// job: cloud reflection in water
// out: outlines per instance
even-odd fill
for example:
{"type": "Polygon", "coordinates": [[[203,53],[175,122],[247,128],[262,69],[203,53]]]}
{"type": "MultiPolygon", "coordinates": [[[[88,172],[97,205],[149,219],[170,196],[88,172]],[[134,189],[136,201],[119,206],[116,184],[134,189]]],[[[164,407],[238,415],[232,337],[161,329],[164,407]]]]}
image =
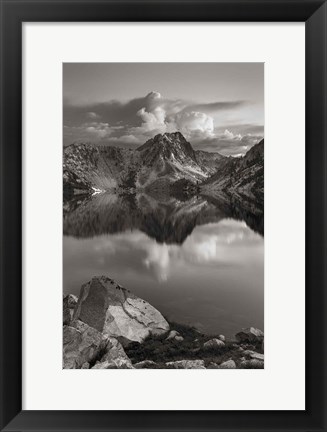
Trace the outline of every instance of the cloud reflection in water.
{"type": "Polygon", "coordinates": [[[223,331],[227,334],[247,325],[256,325],[263,328],[263,238],[248,227],[245,222],[226,218],[217,223],[211,223],[197,226],[181,245],[160,243],[138,230],[130,230],[115,234],[105,234],[91,238],[79,239],[64,236],[64,276],[65,292],[79,293],[80,286],[94,275],[107,274],[140,296],[149,301],[170,319],[195,325],[207,332],[223,331]]]}

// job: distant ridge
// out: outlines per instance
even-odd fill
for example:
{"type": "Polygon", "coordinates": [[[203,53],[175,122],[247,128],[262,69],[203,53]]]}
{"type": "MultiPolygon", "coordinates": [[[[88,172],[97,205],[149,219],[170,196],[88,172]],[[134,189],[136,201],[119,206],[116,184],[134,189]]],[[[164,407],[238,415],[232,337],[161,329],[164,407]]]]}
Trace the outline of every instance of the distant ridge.
{"type": "Polygon", "coordinates": [[[264,139],[263,139],[251,148],[243,157],[237,158],[226,158],[220,166],[217,172],[203,182],[202,188],[207,191],[210,190],[221,190],[229,192],[237,192],[249,196],[256,196],[263,199],[264,189],[264,139]]]}
{"type": "Polygon", "coordinates": [[[76,143],[64,147],[63,166],[64,194],[67,196],[115,189],[132,190],[168,190],[172,184],[182,179],[196,185],[202,185],[206,189],[225,189],[235,190],[240,188],[246,192],[256,188],[263,189],[263,140],[255,146],[242,158],[228,158],[218,153],[212,153],[199,150],[195,151],[192,146],[180,132],[157,134],[135,150],[111,146],[76,143]],[[260,177],[262,173],[262,186],[260,177]]]}

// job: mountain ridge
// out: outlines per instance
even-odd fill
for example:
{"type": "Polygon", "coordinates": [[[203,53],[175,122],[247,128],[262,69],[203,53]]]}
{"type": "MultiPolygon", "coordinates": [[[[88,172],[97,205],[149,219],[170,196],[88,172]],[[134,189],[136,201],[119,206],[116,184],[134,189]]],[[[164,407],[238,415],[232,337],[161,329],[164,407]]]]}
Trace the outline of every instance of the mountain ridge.
{"type": "Polygon", "coordinates": [[[261,151],[250,149],[243,158],[228,158],[219,153],[194,150],[192,146],[179,131],[171,133],[159,134],[150,139],[136,149],[128,149],[119,147],[81,143],[72,144],[64,148],[63,161],[63,171],[64,195],[68,196],[110,190],[140,190],[169,191],[171,186],[183,184],[180,180],[209,189],[235,190],[240,188],[245,194],[258,186],[259,182],[254,181],[259,169],[253,169],[253,166],[263,167],[263,143],[261,151]],[[252,168],[252,183],[248,182],[248,187],[242,187],[240,176],[243,172],[250,178],[249,167],[252,168]],[[238,177],[234,175],[234,171],[238,173],[238,177]]]}
{"type": "Polygon", "coordinates": [[[220,190],[232,193],[237,192],[249,196],[254,196],[263,201],[264,187],[264,138],[259,143],[255,144],[243,157],[237,158],[229,158],[221,163],[219,170],[213,175],[204,181],[202,185],[202,191],[220,190]]]}

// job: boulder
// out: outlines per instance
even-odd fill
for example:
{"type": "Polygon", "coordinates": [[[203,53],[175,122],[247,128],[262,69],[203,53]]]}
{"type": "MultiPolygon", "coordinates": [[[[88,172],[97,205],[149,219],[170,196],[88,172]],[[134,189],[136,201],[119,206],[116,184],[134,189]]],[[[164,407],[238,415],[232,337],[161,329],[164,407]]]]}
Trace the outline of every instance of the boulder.
{"type": "Polygon", "coordinates": [[[203,348],[206,350],[214,350],[223,348],[225,345],[225,343],[219,339],[215,338],[216,339],[212,339],[204,343],[203,348]]]}
{"type": "Polygon", "coordinates": [[[74,309],[78,301],[78,297],[77,296],[72,294],[69,294],[65,296],[63,300],[64,304],[66,304],[68,308],[73,309],[74,309]]]}
{"type": "Polygon", "coordinates": [[[137,369],[145,369],[152,368],[157,365],[157,363],[151,360],[144,360],[142,361],[137,363],[132,366],[137,369]]]}
{"type": "Polygon", "coordinates": [[[69,326],[64,326],[63,331],[63,369],[77,369],[81,368],[83,364],[93,362],[102,350],[106,343],[102,334],[95,329],[86,325],[86,324],[80,322],[76,322],[75,327],[69,326]]]}
{"type": "Polygon", "coordinates": [[[260,330],[256,328],[252,327],[248,327],[250,328],[245,328],[240,332],[235,335],[236,338],[238,342],[251,342],[249,343],[256,342],[262,342],[264,338],[264,333],[260,330]]]}
{"type": "Polygon", "coordinates": [[[183,341],[184,340],[183,336],[182,336],[175,330],[171,330],[167,338],[166,339],[166,340],[170,340],[183,341]]]}
{"type": "Polygon", "coordinates": [[[224,335],[219,335],[218,338],[220,340],[224,342],[225,342],[225,338],[226,339],[224,335]]]}
{"type": "Polygon", "coordinates": [[[230,359],[230,360],[224,362],[219,365],[219,368],[222,369],[235,369],[236,367],[236,362],[235,364],[234,360],[230,359]]]}
{"type": "Polygon", "coordinates": [[[115,339],[102,334],[97,330],[78,320],[73,322],[72,326],[64,326],[63,343],[63,369],[89,369],[92,364],[97,363],[93,368],[101,368],[105,369],[112,368],[132,368],[132,365],[121,344],[115,339]]]}
{"type": "Polygon", "coordinates": [[[259,360],[264,361],[264,354],[261,354],[251,350],[245,350],[244,352],[243,350],[243,355],[248,358],[253,359],[255,359],[259,360]]]}
{"type": "Polygon", "coordinates": [[[114,362],[110,361],[98,362],[91,368],[93,369],[134,369],[134,367],[129,363],[131,362],[127,362],[124,360],[120,360],[120,359],[114,362]]]}
{"type": "Polygon", "coordinates": [[[179,361],[168,362],[165,364],[169,367],[171,367],[177,369],[205,369],[204,362],[204,360],[181,360],[179,361]]]}
{"type": "Polygon", "coordinates": [[[90,368],[90,364],[87,362],[83,363],[83,365],[81,367],[81,369],[89,369],[90,368]]]}
{"type": "Polygon", "coordinates": [[[82,286],[78,302],[75,308],[73,319],[82,321],[98,331],[102,334],[117,338],[126,344],[131,341],[142,342],[150,335],[160,335],[166,333],[169,329],[169,325],[159,311],[149,304],[118,284],[113,280],[105,276],[91,278],[93,279],[82,286]]]}
{"type": "Polygon", "coordinates": [[[166,339],[166,340],[170,340],[175,338],[175,337],[179,335],[179,333],[175,330],[171,330],[168,335],[166,339]]]}
{"type": "Polygon", "coordinates": [[[101,358],[101,360],[96,362],[92,369],[133,369],[132,363],[124,351],[123,347],[117,339],[108,336],[106,345],[103,349],[105,352],[101,358]]]}
{"type": "Polygon", "coordinates": [[[63,325],[70,325],[72,318],[74,309],[77,303],[78,299],[75,295],[69,294],[63,298],[63,325]]]}
{"type": "Polygon", "coordinates": [[[240,368],[249,369],[263,369],[264,367],[264,362],[256,359],[252,359],[248,360],[245,360],[241,361],[240,366],[240,368]]]}
{"type": "Polygon", "coordinates": [[[210,362],[207,366],[206,368],[209,369],[219,369],[219,365],[218,364],[214,362],[210,362]]]}

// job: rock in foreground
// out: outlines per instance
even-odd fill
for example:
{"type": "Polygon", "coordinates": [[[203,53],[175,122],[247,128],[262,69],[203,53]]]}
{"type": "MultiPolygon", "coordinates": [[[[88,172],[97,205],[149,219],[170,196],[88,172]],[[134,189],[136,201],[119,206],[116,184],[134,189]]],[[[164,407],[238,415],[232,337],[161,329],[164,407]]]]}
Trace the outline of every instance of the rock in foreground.
{"type": "Polygon", "coordinates": [[[184,340],[184,339],[176,330],[172,330],[167,337],[166,340],[175,340],[180,342],[184,340]]]}
{"type": "Polygon", "coordinates": [[[245,357],[249,357],[250,359],[254,359],[264,361],[264,354],[262,354],[255,352],[251,350],[246,350],[242,352],[245,357]]]}
{"type": "Polygon", "coordinates": [[[106,346],[106,353],[102,356],[101,361],[98,361],[92,369],[131,369],[133,368],[132,364],[130,360],[126,354],[122,346],[117,339],[108,337],[108,342],[106,346]]]}
{"type": "Polygon", "coordinates": [[[104,348],[106,344],[106,340],[100,332],[93,328],[81,322],[76,322],[75,327],[69,326],[64,326],[63,331],[63,369],[75,369],[82,368],[84,363],[92,363],[104,348]]]}
{"type": "Polygon", "coordinates": [[[238,342],[245,342],[249,343],[254,342],[262,342],[264,339],[264,333],[260,330],[256,328],[252,327],[248,327],[250,328],[241,329],[243,330],[235,335],[235,336],[238,342]]]}
{"type": "Polygon", "coordinates": [[[135,364],[134,363],[134,368],[139,369],[143,369],[152,368],[156,366],[157,365],[154,361],[150,360],[144,360],[135,364]]]}
{"type": "Polygon", "coordinates": [[[145,301],[137,297],[108,277],[102,276],[93,279],[82,286],[79,298],[69,295],[63,298],[63,369],[70,369],[240,369],[238,368],[255,369],[264,367],[263,339],[264,335],[260,330],[253,328],[244,329],[236,335],[237,343],[221,335],[211,337],[200,332],[193,327],[176,323],[168,323],[158,310],[145,301]]]}
{"type": "Polygon", "coordinates": [[[243,360],[240,364],[240,368],[249,369],[263,369],[264,367],[264,362],[256,359],[252,359],[250,360],[243,360]]]}
{"type": "Polygon", "coordinates": [[[165,364],[169,367],[171,367],[177,369],[205,369],[204,360],[179,360],[181,361],[168,362],[165,364]]]}
{"type": "Polygon", "coordinates": [[[93,279],[82,286],[78,302],[75,308],[73,319],[82,321],[98,331],[102,334],[117,338],[124,343],[128,343],[133,341],[142,343],[149,335],[160,335],[169,331],[169,325],[159,311],[149,304],[118,284],[113,280],[104,276],[91,278],[93,279]]]}
{"type": "Polygon", "coordinates": [[[72,318],[74,309],[78,301],[78,299],[75,295],[69,294],[64,297],[63,302],[63,321],[64,325],[70,325],[72,318]]]}
{"type": "Polygon", "coordinates": [[[214,338],[204,343],[203,348],[206,350],[214,350],[223,348],[225,345],[225,343],[221,340],[217,338],[214,338]]]}
{"type": "Polygon", "coordinates": [[[235,361],[231,359],[229,360],[224,362],[219,365],[219,368],[222,369],[235,369],[236,367],[235,361]]]}
{"type": "Polygon", "coordinates": [[[70,326],[64,326],[63,331],[63,369],[88,369],[94,365],[92,369],[102,369],[133,368],[130,360],[118,340],[102,334],[97,330],[80,321],[76,321],[70,326]]]}

